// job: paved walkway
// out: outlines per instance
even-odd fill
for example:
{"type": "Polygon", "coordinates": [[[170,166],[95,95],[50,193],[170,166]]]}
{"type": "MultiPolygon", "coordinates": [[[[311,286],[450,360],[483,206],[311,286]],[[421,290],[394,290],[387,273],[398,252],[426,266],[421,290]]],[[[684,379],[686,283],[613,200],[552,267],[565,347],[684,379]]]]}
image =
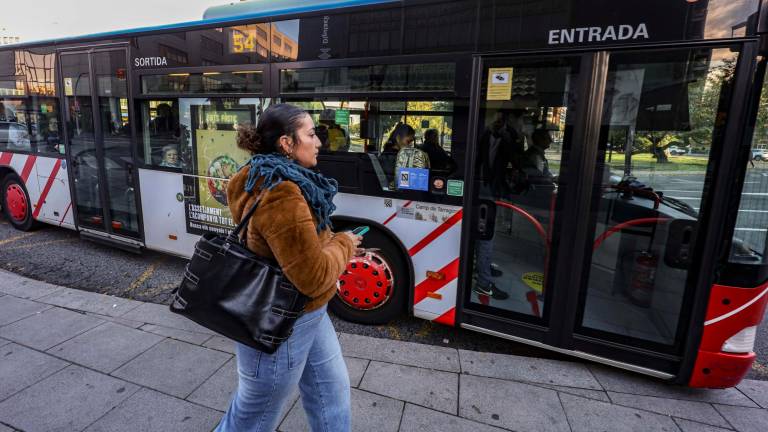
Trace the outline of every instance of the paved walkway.
{"type": "MultiPolygon", "coordinates": [[[[185,319],[167,312],[167,307],[50,285],[0,271],[0,431],[210,431],[218,422],[237,383],[232,343],[185,319]]],[[[674,387],[643,377],[600,366],[476,352],[365,337],[341,333],[340,339],[351,376],[354,430],[363,432],[558,431],[768,431],[768,381],[744,381],[738,388],[723,390],[697,390],[674,387]]],[[[293,399],[281,424],[280,431],[306,431],[307,427],[299,400],[293,399]]]]}

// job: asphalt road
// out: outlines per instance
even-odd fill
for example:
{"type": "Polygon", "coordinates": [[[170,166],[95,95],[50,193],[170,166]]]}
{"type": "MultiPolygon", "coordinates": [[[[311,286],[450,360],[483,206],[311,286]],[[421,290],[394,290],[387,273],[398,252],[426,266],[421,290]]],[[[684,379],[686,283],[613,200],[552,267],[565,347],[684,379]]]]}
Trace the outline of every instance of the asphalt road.
{"type": "MultiPolygon", "coordinates": [[[[138,255],[83,240],[74,231],[48,226],[26,233],[16,230],[0,215],[0,267],[25,276],[63,286],[155,303],[167,303],[173,288],[179,283],[186,260],[155,252],[148,251],[138,255]]],[[[363,326],[333,318],[337,330],[357,334],[473,350],[546,358],[566,358],[558,354],[470,331],[448,327],[415,318],[401,318],[387,325],[377,326],[363,326]]],[[[750,376],[757,379],[768,380],[768,325],[764,324],[759,330],[756,347],[758,357],[750,376]]]]}

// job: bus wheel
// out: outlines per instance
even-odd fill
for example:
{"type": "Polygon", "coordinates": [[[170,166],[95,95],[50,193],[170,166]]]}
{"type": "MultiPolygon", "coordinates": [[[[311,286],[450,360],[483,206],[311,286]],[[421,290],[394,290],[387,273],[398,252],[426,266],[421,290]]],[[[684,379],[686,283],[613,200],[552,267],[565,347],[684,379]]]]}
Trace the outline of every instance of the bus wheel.
{"type": "Polygon", "coordinates": [[[329,308],[334,314],[347,321],[365,324],[382,324],[390,321],[405,311],[405,302],[409,280],[406,264],[398,248],[381,232],[372,230],[364,236],[362,247],[368,249],[364,255],[354,257],[348,264],[346,269],[337,282],[337,295],[330,301],[329,308]]]}
{"type": "Polygon", "coordinates": [[[14,174],[7,175],[2,183],[2,205],[5,216],[16,229],[24,231],[28,231],[35,227],[35,222],[32,216],[32,208],[28,193],[21,178],[14,174]]]}

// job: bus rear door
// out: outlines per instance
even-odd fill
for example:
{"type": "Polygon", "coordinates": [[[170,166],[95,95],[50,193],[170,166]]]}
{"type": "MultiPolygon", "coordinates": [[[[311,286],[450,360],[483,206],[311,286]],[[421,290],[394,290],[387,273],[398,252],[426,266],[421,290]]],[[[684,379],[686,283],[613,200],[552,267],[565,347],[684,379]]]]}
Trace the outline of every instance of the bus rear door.
{"type": "Polygon", "coordinates": [[[134,183],[135,171],[131,149],[132,145],[131,119],[127,75],[127,61],[126,50],[121,48],[60,53],[60,58],[63,94],[65,103],[65,119],[68,159],[71,164],[71,182],[74,200],[74,209],[78,228],[84,237],[112,243],[132,249],[142,246],[134,183]]]}

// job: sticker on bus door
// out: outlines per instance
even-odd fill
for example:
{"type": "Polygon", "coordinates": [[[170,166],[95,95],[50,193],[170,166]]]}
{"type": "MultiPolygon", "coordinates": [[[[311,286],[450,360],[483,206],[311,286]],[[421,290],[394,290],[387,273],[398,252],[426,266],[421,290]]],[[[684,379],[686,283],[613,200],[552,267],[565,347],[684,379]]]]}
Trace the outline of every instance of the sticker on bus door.
{"type": "Polygon", "coordinates": [[[512,82],[513,68],[489,68],[487,98],[487,100],[510,100],[512,92],[512,82]]]}

